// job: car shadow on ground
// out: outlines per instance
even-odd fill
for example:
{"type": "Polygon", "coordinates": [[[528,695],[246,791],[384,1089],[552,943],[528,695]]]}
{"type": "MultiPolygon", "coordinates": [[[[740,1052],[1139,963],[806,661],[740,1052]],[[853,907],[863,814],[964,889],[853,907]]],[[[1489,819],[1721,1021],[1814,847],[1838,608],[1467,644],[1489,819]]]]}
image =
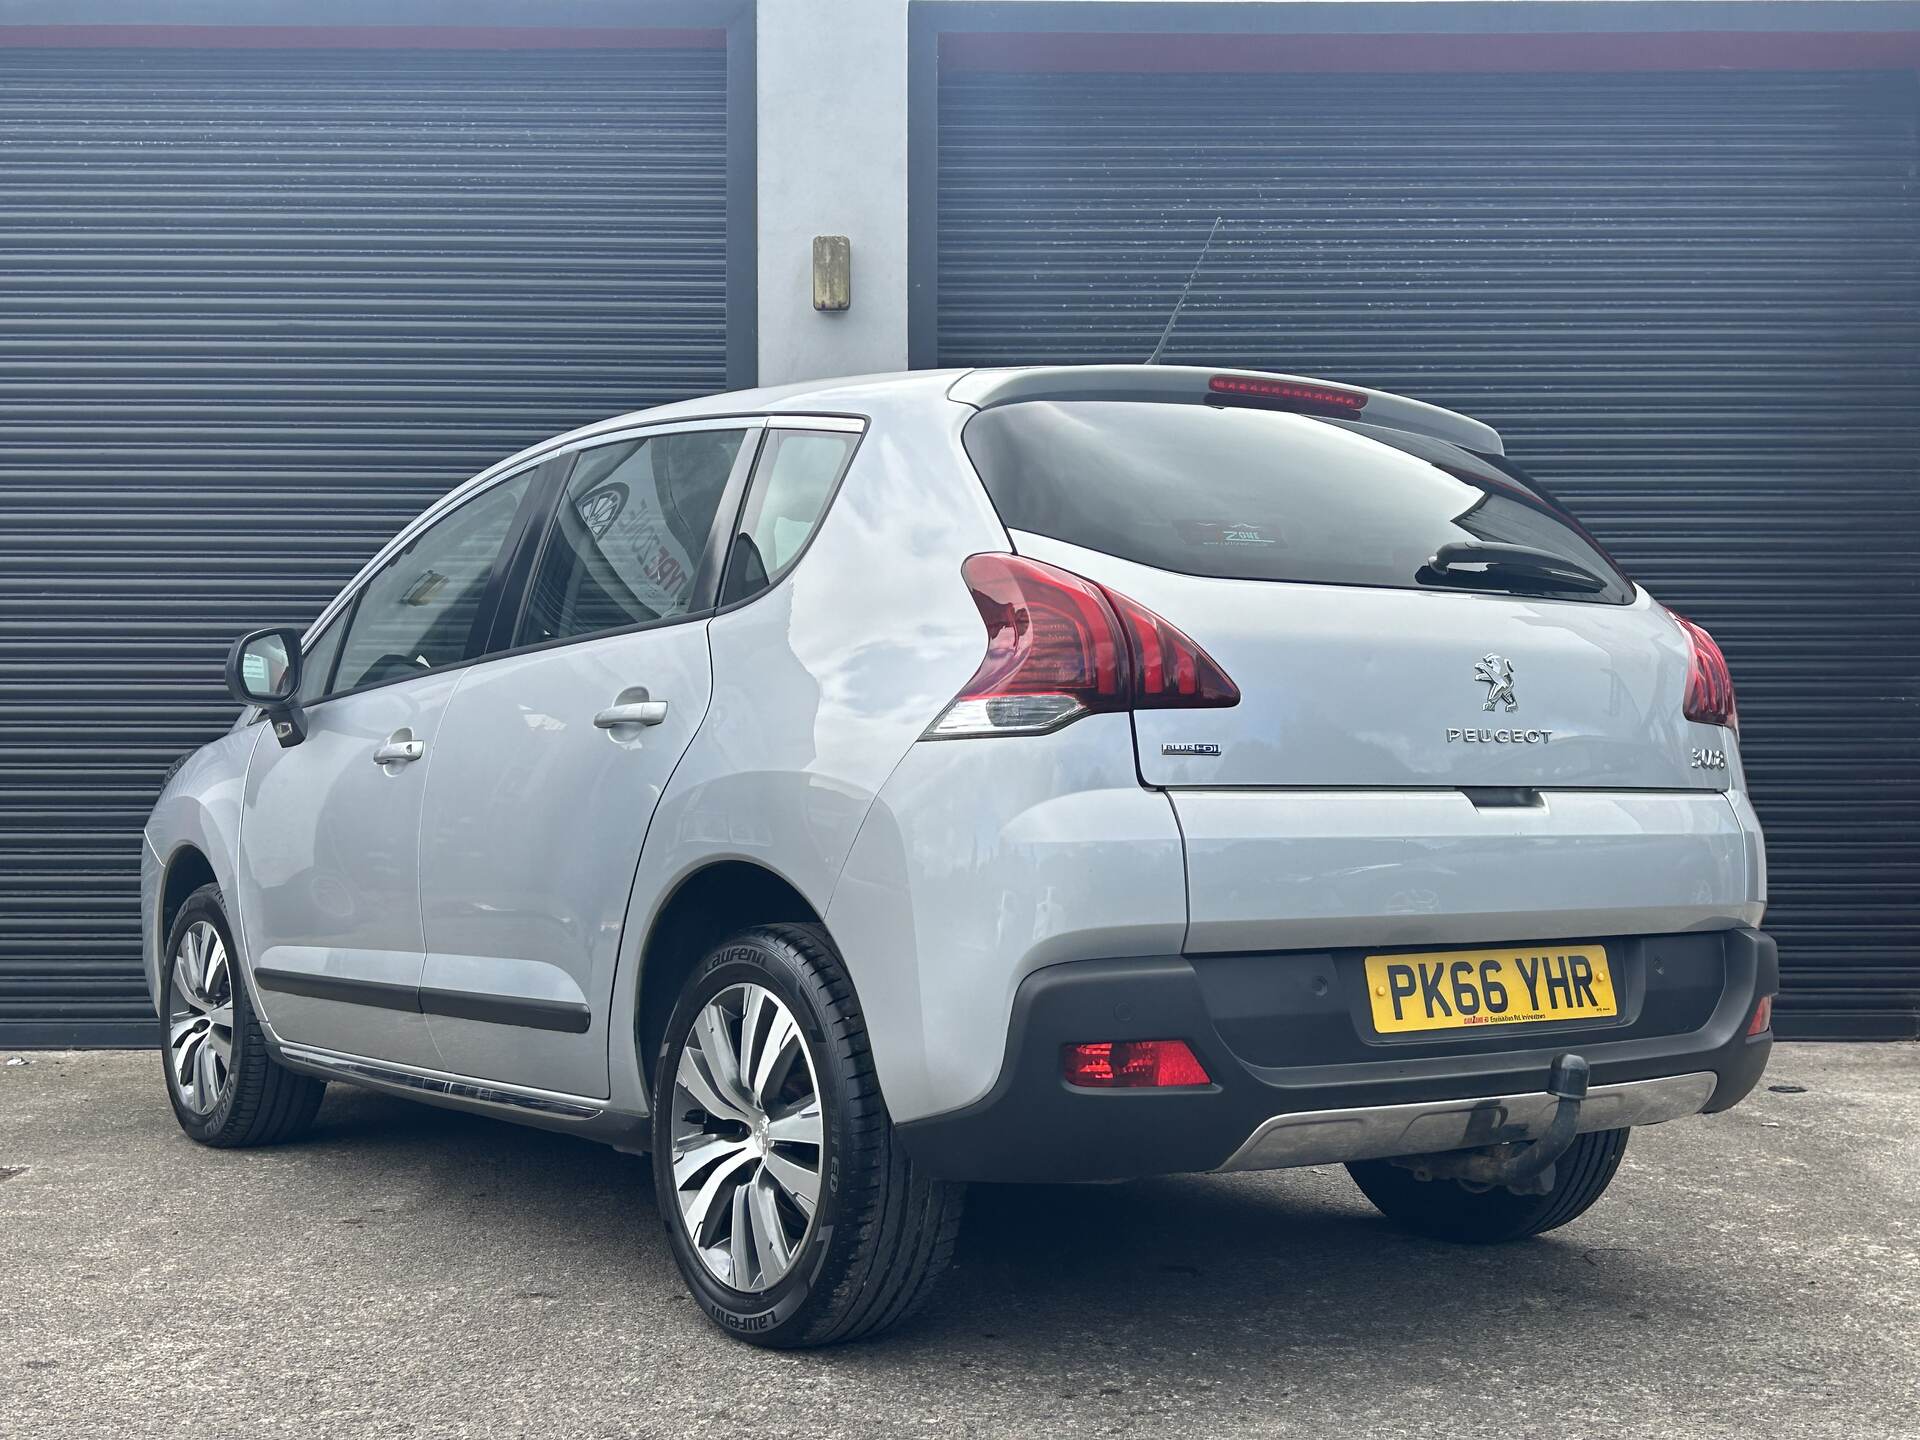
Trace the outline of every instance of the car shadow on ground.
{"type": "MultiPolygon", "coordinates": [[[[1164,1383],[1218,1383],[1223,1369],[1307,1365],[1321,1378],[1423,1353],[1438,1364],[1465,1333],[1502,1334],[1507,1364],[1558,1365],[1575,1333],[1585,1357],[1643,1343],[1647,1329],[1764,1325],[1747,1292],[1717,1286],[1715,1270],[1641,1237],[1632,1193],[1602,1201],[1617,1212],[1514,1247],[1455,1247],[1406,1235],[1379,1218],[1337,1166],[1273,1174],[1171,1177],[1109,1186],[973,1186],[956,1262],[929,1311],[881,1344],[834,1352],[855,1370],[923,1363],[936,1352],[956,1371],[1042,1372],[1058,1395],[1125,1381],[1098,1381],[1111,1366],[1146,1367],[1164,1383]]],[[[459,1224],[479,1243],[520,1254],[536,1273],[543,1259],[593,1247],[626,1304],[645,1305],[680,1299],[680,1281],[664,1242],[647,1160],[579,1139],[337,1087],[304,1149],[320,1162],[380,1173],[434,1224],[459,1224]]]]}

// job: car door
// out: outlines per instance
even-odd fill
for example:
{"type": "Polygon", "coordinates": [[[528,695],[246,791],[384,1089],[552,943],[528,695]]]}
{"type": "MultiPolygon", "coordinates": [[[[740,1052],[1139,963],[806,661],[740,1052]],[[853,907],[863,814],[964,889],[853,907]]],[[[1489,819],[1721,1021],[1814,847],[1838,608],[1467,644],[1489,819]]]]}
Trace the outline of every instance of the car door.
{"type": "Polygon", "coordinates": [[[362,583],[346,609],[305,649],[301,691],[308,727],[304,741],[285,749],[268,736],[255,745],[244,785],[236,901],[257,990],[268,1022],[282,1041],[436,1069],[440,1061],[416,999],[425,949],[420,918],[417,852],[426,775],[450,699],[492,628],[504,557],[529,520],[540,466],[500,479],[423,528],[362,583]]]}
{"type": "Polygon", "coordinates": [[[426,952],[420,995],[429,1031],[448,1069],[463,1075],[592,1098],[608,1095],[607,1006],[628,898],[653,809],[706,712],[712,685],[705,629],[724,553],[720,535],[735,514],[762,427],[730,419],[658,429],[581,449],[541,535],[529,533],[527,573],[507,652],[468,673],[439,724],[420,835],[421,898],[426,952]]]}

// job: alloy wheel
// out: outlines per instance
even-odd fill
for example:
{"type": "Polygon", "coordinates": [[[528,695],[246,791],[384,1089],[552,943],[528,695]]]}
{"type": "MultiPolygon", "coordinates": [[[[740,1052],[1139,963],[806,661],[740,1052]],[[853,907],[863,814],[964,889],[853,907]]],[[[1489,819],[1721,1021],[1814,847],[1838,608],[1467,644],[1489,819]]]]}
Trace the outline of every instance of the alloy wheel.
{"type": "Polygon", "coordinates": [[[710,1275],[736,1291],[757,1292],[771,1288],[791,1269],[810,1232],[821,1189],[823,1126],[821,1099],[813,1061],[797,1021],[783,1000],[761,985],[744,982],[714,995],[696,1014],[680,1054],[672,1092],[672,1160],[677,1206],[684,1229],[710,1275]]]}
{"type": "Polygon", "coordinates": [[[233,1023],[233,980],[229,958],[219,933],[209,921],[195,921],[182,936],[175,956],[168,1005],[168,1042],[174,1075],[182,1102],[197,1115],[209,1115],[220,1101],[231,1067],[233,1023]]]}

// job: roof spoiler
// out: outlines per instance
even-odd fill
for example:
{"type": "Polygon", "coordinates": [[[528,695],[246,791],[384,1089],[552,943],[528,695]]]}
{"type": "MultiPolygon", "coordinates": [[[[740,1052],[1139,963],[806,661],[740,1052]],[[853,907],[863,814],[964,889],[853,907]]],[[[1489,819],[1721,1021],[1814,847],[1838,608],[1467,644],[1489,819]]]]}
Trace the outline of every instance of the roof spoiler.
{"type": "Polygon", "coordinates": [[[1495,428],[1467,416],[1400,395],[1308,377],[1261,371],[1175,366],[1097,365],[968,370],[948,390],[949,398],[979,409],[1030,400],[1136,400],[1166,403],[1253,404],[1339,418],[1439,439],[1475,452],[1504,455],[1503,441],[1495,428]],[[1316,401],[1337,396],[1342,403],[1332,407],[1316,401]]]}

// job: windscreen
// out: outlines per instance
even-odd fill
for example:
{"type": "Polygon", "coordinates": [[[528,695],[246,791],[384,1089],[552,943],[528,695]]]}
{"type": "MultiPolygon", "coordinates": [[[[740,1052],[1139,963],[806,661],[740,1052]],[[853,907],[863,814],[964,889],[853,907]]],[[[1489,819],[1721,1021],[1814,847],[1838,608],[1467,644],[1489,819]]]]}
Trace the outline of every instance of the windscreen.
{"type": "Polygon", "coordinates": [[[1251,408],[1125,401],[1030,401],[989,408],[967,422],[963,443],[1005,525],[1166,570],[1208,577],[1398,588],[1471,587],[1615,604],[1631,601],[1633,588],[1591,537],[1553,501],[1507,463],[1439,441],[1370,426],[1251,408]],[[1573,587],[1551,573],[1554,565],[1570,566],[1594,582],[1573,587]],[[1444,546],[1457,546],[1452,567],[1430,563],[1444,546]]]}

